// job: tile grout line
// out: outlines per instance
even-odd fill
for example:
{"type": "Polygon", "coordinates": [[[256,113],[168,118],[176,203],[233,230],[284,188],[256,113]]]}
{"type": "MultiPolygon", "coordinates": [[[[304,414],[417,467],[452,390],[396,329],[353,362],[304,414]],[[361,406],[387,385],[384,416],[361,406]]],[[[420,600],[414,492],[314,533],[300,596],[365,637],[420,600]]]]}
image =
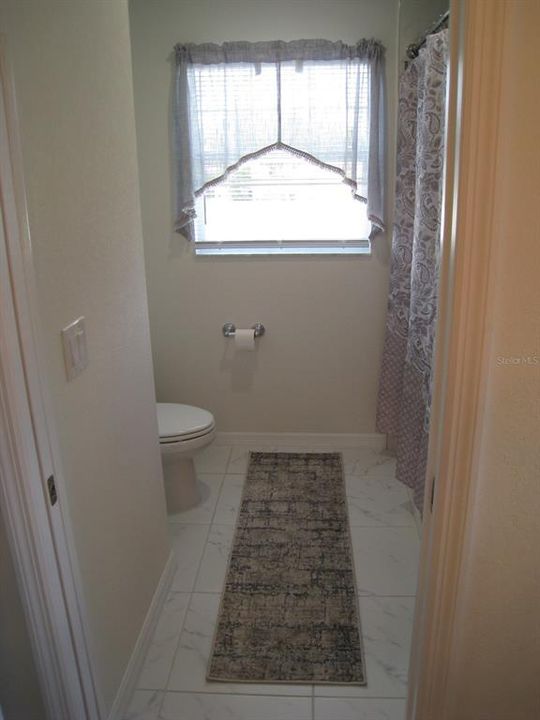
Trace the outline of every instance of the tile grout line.
{"type": "Polygon", "coordinates": [[[407,525],[362,525],[349,523],[351,528],[365,528],[374,530],[381,529],[388,529],[390,528],[401,529],[405,528],[410,529],[417,530],[415,524],[407,525]]]}
{"type": "MultiPolygon", "coordinates": [[[[210,526],[212,527],[214,523],[216,513],[224,486],[226,474],[226,471],[222,476],[222,478],[218,489],[216,501],[210,522],[210,526]]],[[[205,550],[206,548],[206,543],[205,544],[205,550]]],[[[204,550],[203,553],[204,555],[204,550]]]]}
{"type": "MultiPolygon", "coordinates": [[[[312,697],[314,701],[322,698],[327,699],[362,700],[406,700],[406,695],[379,695],[375,696],[359,695],[307,695],[289,694],[267,693],[225,692],[211,692],[199,690],[159,690],[148,688],[137,688],[137,691],[148,692],[162,692],[170,694],[189,695],[201,695],[233,697],[237,696],[251,698],[257,698],[262,697],[266,698],[297,699],[308,700],[312,697]]],[[[343,689],[347,686],[315,685],[314,688],[321,687],[339,687],[343,689]]]]}
{"type": "MultiPolygon", "coordinates": [[[[189,522],[169,521],[169,525],[184,527],[193,526],[198,527],[208,525],[235,525],[235,522],[215,522],[215,514],[217,507],[217,502],[216,507],[213,512],[212,520],[203,522],[189,522]]],[[[411,529],[416,531],[416,525],[395,525],[391,524],[385,525],[362,525],[349,523],[351,528],[360,528],[373,530],[394,529],[411,529]]],[[[220,489],[223,488],[221,484],[220,489]]]]}
{"type": "Polygon", "coordinates": [[[169,685],[175,660],[180,646],[181,638],[192,603],[194,591],[199,575],[205,551],[207,547],[213,520],[219,500],[223,486],[227,468],[229,463],[232,448],[231,446],[227,458],[227,462],[225,466],[225,472],[221,473],[221,479],[218,490],[215,507],[212,515],[212,519],[208,526],[205,540],[194,577],[193,584],[189,596],[188,603],[178,636],[178,638],[172,658],[164,688],[162,698],[158,710],[158,718],[160,717],[162,708],[167,692],[169,692],[169,685]]]}
{"type": "Polygon", "coordinates": [[[157,720],[161,717],[161,712],[165,699],[167,693],[167,689],[175,658],[177,653],[180,640],[187,616],[191,603],[193,592],[190,592],[185,613],[182,621],[180,625],[180,629],[178,635],[178,639],[176,643],[175,648],[165,683],[165,687],[157,692],[161,692],[161,700],[160,700],[156,716],[157,720]]]}
{"type": "MultiPolygon", "coordinates": [[[[412,598],[416,598],[416,594],[363,594],[365,595],[359,594],[359,598],[365,599],[380,598],[405,598],[409,599],[412,598]]],[[[194,590],[192,591],[178,591],[176,592],[187,594],[217,595],[221,595],[223,593],[220,591],[214,591],[194,590]]]]}
{"type": "Polygon", "coordinates": [[[162,692],[161,700],[158,707],[157,718],[159,719],[161,715],[161,711],[165,698],[166,694],[168,691],[168,686],[174,663],[180,642],[181,637],[185,624],[192,599],[193,591],[189,592],[189,596],[185,613],[181,623],[178,635],[178,639],[176,643],[166,680],[163,688],[157,692],[162,692]]]}
{"type": "Polygon", "coordinates": [[[234,446],[230,446],[229,449],[229,451],[227,457],[227,461],[225,467],[225,473],[223,474],[227,475],[228,473],[229,466],[231,462],[232,452],[234,446]]]}
{"type": "Polygon", "coordinates": [[[172,671],[176,657],[179,648],[181,637],[185,624],[189,610],[190,609],[193,595],[193,590],[190,594],[186,610],[181,626],[175,648],[170,665],[166,681],[164,685],[163,692],[163,697],[158,712],[158,718],[161,712],[161,708],[165,698],[166,693],[169,692],[168,688],[172,671]]]}
{"type": "MultiPolygon", "coordinates": [[[[212,525],[212,521],[208,525],[205,539],[201,554],[198,563],[191,590],[189,594],[188,604],[186,610],[181,626],[167,677],[163,691],[163,696],[158,711],[158,718],[159,718],[166,693],[169,692],[169,685],[173,667],[179,648],[182,634],[193,599],[194,589],[199,575],[202,562],[207,545],[212,525]]],[[[216,508],[223,484],[224,475],[223,473],[219,489],[218,497],[216,501],[216,508]]],[[[214,517],[215,513],[215,507],[212,517],[214,517]]]]}

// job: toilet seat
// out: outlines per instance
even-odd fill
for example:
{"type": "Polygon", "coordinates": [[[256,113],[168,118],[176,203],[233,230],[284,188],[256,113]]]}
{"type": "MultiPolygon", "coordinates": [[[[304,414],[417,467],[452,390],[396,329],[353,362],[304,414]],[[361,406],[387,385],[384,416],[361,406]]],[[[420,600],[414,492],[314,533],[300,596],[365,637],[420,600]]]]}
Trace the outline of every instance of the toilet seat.
{"type": "Polygon", "coordinates": [[[193,406],[173,403],[157,403],[158,431],[159,429],[160,444],[169,444],[189,441],[204,437],[214,432],[215,425],[214,418],[210,412],[193,406]]]}

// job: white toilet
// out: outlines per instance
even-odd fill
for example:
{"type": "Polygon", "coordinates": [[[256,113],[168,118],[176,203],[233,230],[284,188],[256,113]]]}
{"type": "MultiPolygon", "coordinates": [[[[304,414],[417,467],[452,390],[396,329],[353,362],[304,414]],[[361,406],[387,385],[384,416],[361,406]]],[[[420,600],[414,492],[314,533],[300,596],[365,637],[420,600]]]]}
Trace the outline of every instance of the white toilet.
{"type": "Polygon", "coordinates": [[[193,458],[196,453],[211,443],[215,437],[215,422],[212,414],[206,410],[187,405],[171,403],[157,403],[158,425],[168,513],[173,514],[194,506],[201,500],[193,458]]]}

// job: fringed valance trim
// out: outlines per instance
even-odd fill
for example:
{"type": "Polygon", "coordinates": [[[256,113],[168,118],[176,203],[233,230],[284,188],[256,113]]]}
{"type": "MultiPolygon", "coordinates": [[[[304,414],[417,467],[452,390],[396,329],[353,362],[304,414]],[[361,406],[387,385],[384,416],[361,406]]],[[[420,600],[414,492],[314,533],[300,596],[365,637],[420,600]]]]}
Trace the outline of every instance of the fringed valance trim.
{"type": "Polygon", "coordinates": [[[207,182],[201,187],[195,190],[195,197],[202,195],[208,188],[217,185],[226,180],[230,174],[247,162],[277,150],[285,150],[323,169],[326,169],[341,176],[343,182],[351,187],[354,198],[366,203],[368,199],[356,193],[357,183],[352,179],[347,177],[343,170],[330,164],[321,161],[312,155],[306,152],[279,141],[275,143],[248,154],[239,159],[237,162],[227,168],[223,174],[207,182]]]}
{"type": "MultiPolygon", "coordinates": [[[[328,170],[341,176],[342,182],[350,187],[354,199],[367,203],[367,198],[357,193],[357,182],[347,176],[342,169],[321,161],[309,153],[293,147],[282,142],[277,142],[245,155],[232,165],[228,166],[221,175],[208,181],[202,186],[194,191],[195,198],[203,195],[205,191],[226,181],[230,174],[238,169],[247,162],[279,150],[284,150],[321,168],[328,170]]],[[[195,208],[186,206],[182,210],[181,214],[176,223],[175,228],[177,232],[184,232],[185,226],[196,218],[195,208]]],[[[384,231],[385,226],[382,220],[371,214],[368,218],[372,224],[376,225],[379,230],[384,231]]]]}

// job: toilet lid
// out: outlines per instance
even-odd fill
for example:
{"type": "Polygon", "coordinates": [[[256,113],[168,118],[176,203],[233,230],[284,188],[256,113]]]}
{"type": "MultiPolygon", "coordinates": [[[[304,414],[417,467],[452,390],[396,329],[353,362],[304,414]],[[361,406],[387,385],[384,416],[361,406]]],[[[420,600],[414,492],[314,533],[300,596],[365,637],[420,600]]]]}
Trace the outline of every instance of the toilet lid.
{"type": "Polygon", "coordinates": [[[171,403],[157,403],[157,411],[159,435],[161,439],[166,438],[180,437],[197,433],[201,433],[207,430],[211,430],[214,425],[214,419],[211,413],[203,409],[187,405],[171,403]]]}

